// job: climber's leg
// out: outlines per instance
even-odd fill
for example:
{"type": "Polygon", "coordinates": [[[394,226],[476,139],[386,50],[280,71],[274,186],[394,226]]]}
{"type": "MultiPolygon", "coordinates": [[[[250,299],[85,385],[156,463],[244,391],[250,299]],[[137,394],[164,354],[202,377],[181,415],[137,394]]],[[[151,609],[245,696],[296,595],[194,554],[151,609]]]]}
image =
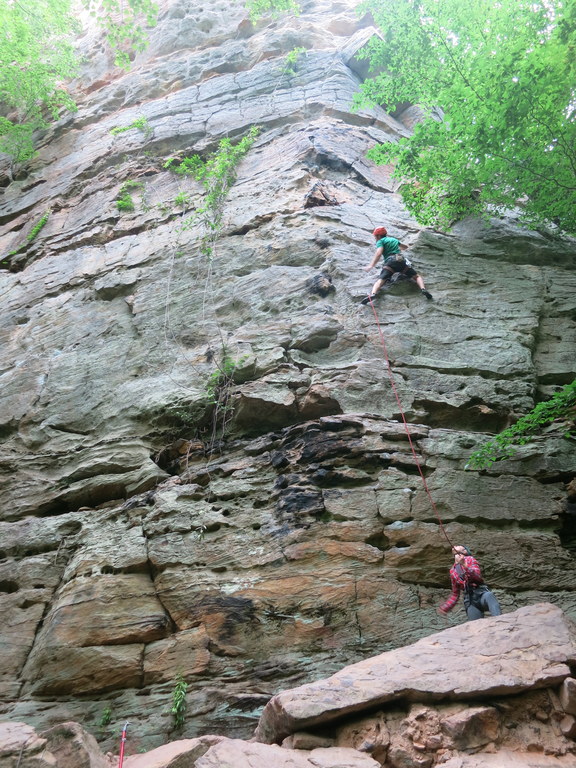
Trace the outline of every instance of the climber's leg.
{"type": "Polygon", "coordinates": [[[488,611],[492,616],[496,616],[501,615],[501,609],[498,601],[496,597],[492,592],[488,590],[481,595],[481,604],[483,609],[488,611]]]}
{"type": "Polygon", "coordinates": [[[468,620],[475,620],[479,619],[484,618],[484,614],[482,610],[472,604],[467,604],[466,607],[466,611],[468,620]]]}

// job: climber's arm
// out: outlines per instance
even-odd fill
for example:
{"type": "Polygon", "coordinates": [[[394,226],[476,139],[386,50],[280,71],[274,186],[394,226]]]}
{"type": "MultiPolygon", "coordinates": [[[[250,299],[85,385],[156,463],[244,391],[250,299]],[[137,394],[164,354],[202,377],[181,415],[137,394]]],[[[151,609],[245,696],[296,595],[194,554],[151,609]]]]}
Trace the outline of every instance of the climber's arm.
{"type": "Polygon", "coordinates": [[[369,271],[376,266],[382,255],[384,250],[382,246],[379,246],[376,250],[371,262],[368,266],[364,267],[364,270],[368,272],[369,271]]]}

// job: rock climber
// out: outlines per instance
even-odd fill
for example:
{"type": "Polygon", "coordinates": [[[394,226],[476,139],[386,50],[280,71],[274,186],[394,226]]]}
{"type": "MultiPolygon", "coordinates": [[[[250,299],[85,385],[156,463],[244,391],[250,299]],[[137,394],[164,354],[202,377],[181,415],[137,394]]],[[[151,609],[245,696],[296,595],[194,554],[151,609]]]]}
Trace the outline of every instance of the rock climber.
{"type": "Polygon", "coordinates": [[[384,284],[390,282],[394,273],[399,273],[416,282],[422,293],[427,299],[432,300],[432,296],[426,289],[423,279],[402,255],[400,250],[406,250],[407,246],[403,245],[395,238],[387,236],[387,228],[378,226],[373,232],[376,242],[376,251],[370,264],[363,269],[368,272],[375,267],[381,256],[384,260],[381,272],[372,289],[371,294],[362,299],[361,304],[366,304],[373,300],[384,284]]]}
{"type": "Polygon", "coordinates": [[[454,564],[450,570],[452,592],[450,596],[438,609],[441,613],[446,614],[457,604],[462,591],[464,595],[464,604],[469,621],[484,618],[484,612],[487,611],[493,616],[501,615],[501,610],[497,598],[489,589],[483,580],[479,563],[465,546],[455,546],[451,549],[454,556],[454,564]]]}

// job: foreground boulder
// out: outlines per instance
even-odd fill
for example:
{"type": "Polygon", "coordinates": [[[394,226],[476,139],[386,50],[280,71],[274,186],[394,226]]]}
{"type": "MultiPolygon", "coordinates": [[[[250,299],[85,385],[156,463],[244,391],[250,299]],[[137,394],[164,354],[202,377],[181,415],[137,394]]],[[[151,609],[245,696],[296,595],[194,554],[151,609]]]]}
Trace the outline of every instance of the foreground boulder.
{"type": "Polygon", "coordinates": [[[495,754],[467,755],[453,758],[443,764],[445,768],[574,768],[576,761],[575,756],[558,757],[524,752],[518,753],[505,753],[499,752],[495,754]]]}
{"type": "Polygon", "coordinates": [[[522,608],[513,613],[460,625],[432,635],[404,648],[399,648],[344,668],[329,678],[283,692],[273,697],[265,707],[255,734],[256,741],[278,743],[293,733],[334,722],[366,710],[372,710],[394,701],[427,702],[441,700],[467,700],[497,695],[512,695],[533,689],[558,687],[570,674],[569,664],[576,663],[576,626],[555,606],[543,603],[522,608]]]}
{"type": "Polygon", "coordinates": [[[19,722],[0,723],[0,765],[4,768],[110,768],[108,761],[102,753],[94,737],[83,729],[78,723],[70,722],[62,723],[39,734],[30,725],[19,722]]]}
{"type": "Polygon", "coordinates": [[[216,737],[203,737],[196,739],[184,740],[170,744],[147,753],[129,758],[125,762],[125,768],[380,768],[380,764],[368,755],[351,748],[319,748],[308,751],[286,749],[277,746],[216,737]]]}
{"type": "Polygon", "coordinates": [[[329,678],[276,695],[265,707],[255,737],[282,745],[209,736],[176,742],[127,760],[126,768],[354,768],[534,768],[576,768],[576,680],[569,674],[576,658],[576,626],[555,606],[539,603],[513,613],[447,629],[414,644],[349,666],[329,678]]]}

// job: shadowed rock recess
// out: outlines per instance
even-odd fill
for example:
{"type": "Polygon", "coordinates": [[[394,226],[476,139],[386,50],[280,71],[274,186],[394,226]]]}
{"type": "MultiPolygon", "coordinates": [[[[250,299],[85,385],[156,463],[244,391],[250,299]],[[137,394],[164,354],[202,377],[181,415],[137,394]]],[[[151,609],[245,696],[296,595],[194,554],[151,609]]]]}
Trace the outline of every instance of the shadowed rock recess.
{"type": "Polygon", "coordinates": [[[101,750],[117,752],[121,725],[129,719],[130,768],[161,766],[316,766],[352,768],[575,766],[576,664],[572,619],[576,619],[576,453],[559,433],[537,438],[508,460],[480,473],[463,468],[473,449],[576,376],[576,243],[521,228],[514,214],[488,221],[465,220],[447,234],[420,227],[404,209],[389,167],[373,165],[364,155],[371,145],[409,135],[414,109],[391,116],[379,107],[352,111],[352,100],[366,71],[356,52],[377,31],[346,2],[304,2],[301,15],[250,22],[241,2],[163,0],[148,49],[136,57],[129,73],[115,69],[96,31],[79,41],[89,63],[70,89],[80,108],[38,138],[39,155],[10,182],[6,166],[0,210],[2,407],[0,413],[0,756],[10,768],[107,765],[101,750]],[[193,212],[204,204],[201,183],[165,168],[168,158],[213,154],[222,138],[242,139],[253,125],[261,129],[227,197],[210,259],[200,250],[206,230],[193,212]],[[465,625],[461,606],[444,619],[435,610],[449,592],[450,551],[421,479],[419,465],[449,538],[474,550],[503,608],[503,617],[465,625]],[[427,302],[411,282],[396,283],[375,303],[407,428],[391,384],[373,311],[358,304],[375,278],[362,271],[373,253],[372,228],[381,224],[405,243],[435,300],[427,302]],[[347,669],[361,668],[377,688],[345,695],[347,669]],[[169,712],[180,676],[188,683],[183,725],[169,712]],[[133,211],[117,210],[125,182],[132,184],[133,211]],[[29,233],[49,211],[45,226],[29,241],[29,233]],[[288,52],[305,48],[288,67],[288,52]]]}

